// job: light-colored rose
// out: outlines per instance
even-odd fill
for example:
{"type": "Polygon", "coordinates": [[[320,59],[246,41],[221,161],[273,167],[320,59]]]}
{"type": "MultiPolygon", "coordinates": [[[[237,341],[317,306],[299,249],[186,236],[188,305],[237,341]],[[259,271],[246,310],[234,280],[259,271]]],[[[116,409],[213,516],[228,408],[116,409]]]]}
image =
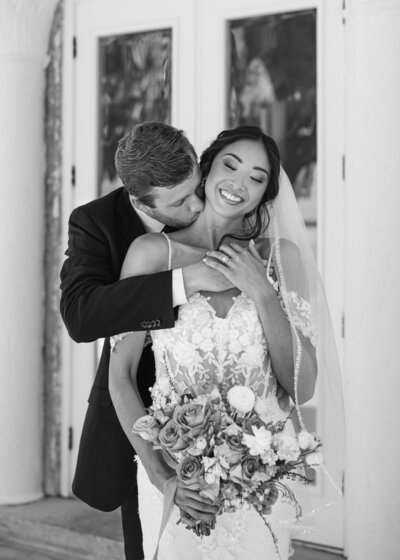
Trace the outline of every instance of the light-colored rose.
{"type": "Polygon", "coordinates": [[[307,464],[308,465],[312,467],[321,465],[323,462],[323,456],[321,452],[320,451],[316,451],[309,454],[305,456],[305,460],[307,464]]]}
{"type": "Polygon", "coordinates": [[[132,428],[132,433],[139,435],[143,439],[147,441],[155,441],[160,431],[160,427],[157,421],[151,415],[147,415],[142,417],[137,420],[132,428]]]}
{"type": "Polygon", "coordinates": [[[234,386],[228,391],[227,396],[228,401],[231,406],[240,414],[244,415],[248,413],[252,410],[255,403],[255,395],[251,388],[243,386],[234,386]]]}
{"type": "Polygon", "coordinates": [[[189,403],[176,407],[173,417],[174,421],[178,425],[183,437],[189,439],[194,439],[201,435],[206,429],[212,411],[211,407],[208,403],[204,404],[189,403]]]}
{"type": "Polygon", "coordinates": [[[192,336],[192,343],[197,346],[201,343],[203,339],[202,335],[198,332],[194,332],[192,336]]]}
{"type": "Polygon", "coordinates": [[[181,436],[180,430],[176,423],[171,419],[162,429],[159,434],[159,441],[162,447],[171,451],[180,451],[188,447],[186,440],[181,436]]]}
{"type": "Polygon", "coordinates": [[[249,449],[250,455],[263,455],[270,447],[272,440],[272,436],[271,432],[264,427],[258,428],[253,425],[253,436],[249,434],[244,434],[243,441],[249,449]]]}
{"type": "Polygon", "coordinates": [[[303,430],[298,435],[298,441],[299,445],[302,450],[315,449],[315,448],[318,444],[313,434],[310,433],[303,430]]]}
{"type": "Polygon", "coordinates": [[[177,468],[177,474],[179,479],[185,483],[189,483],[198,482],[202,468],[202,465],[200,461],[197,457],[185,457],[179,464],[177,468]]]}

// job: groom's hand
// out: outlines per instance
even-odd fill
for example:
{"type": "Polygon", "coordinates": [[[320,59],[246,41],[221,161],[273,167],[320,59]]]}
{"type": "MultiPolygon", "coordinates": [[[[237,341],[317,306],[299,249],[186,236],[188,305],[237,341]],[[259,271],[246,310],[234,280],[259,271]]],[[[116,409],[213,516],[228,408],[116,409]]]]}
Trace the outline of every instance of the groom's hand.
{"type": "Polygon", "coordinates": [[[219,292],[227,290],[233,287],[232,282],[226,278],[223,274],[216,270],[209,267],[202,262],[182,268],[183,270],[183,278],[187,298],[195,293],[200,291],[219,292]]]}

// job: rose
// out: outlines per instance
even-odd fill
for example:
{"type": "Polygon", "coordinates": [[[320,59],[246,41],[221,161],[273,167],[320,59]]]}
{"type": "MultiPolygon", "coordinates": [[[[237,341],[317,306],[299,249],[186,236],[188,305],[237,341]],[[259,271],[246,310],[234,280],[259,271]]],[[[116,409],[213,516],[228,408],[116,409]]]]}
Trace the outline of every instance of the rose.
{"type": "Polygon", "coordinates": [[[197,457],[185,457],[182,462],[178,464],[177,470],[177,474],[179,479],[186,484],[190,484],[199,480],[200,474],[202,469],[202,465],[200,461],[197,457]]]}
{"type": "Polygon", "coordinates": [[[246,455],[241,463],[243,476],[243,480],[251,480],[254,474],[259,471],[260,466],[260,462],[259,458],[251,455],[246,455]]]}
{"type": "Polygon", "coordinates": [[[229,390],[227,394],[227,398],[229,403],[239,414],[244,415],[248,413],[252,410],[255,403],[255,395],[253,391],[249,387],[241,386],[234,386],[229,390]]]}
{"type": "Polygon", "coordinates": [[[176,423],[172,420],[169,420],[167,424],[162,428],[159,434],[159,441],[161,446],[170,451],[181,451],[187,447],[187,443],[181,435],[180,430],[176,423]]]}
{"type": "Polygon", "coordinates": [[[188,403],[175,408],[173,419],[178,426],[183,437],[190,439],[194,439],[206,431],[209,419],[212,411],[211,406],[207,403],[203,404],[193,403],[188,403]]]}
{"type": "Polygon", "coordinates": [[[143,439],[147,441],[155,441],[160,431],[160,427],[157,421],[150,415],[145,415],[137,420],[132,428],[132,433],[139,435],[143,439]]]}
{"type": "Polygon", "coordinates": [[[308,466],[314,467],[317,466],[321,465],[323,462],[323,456],[321,452],[320,451],[316,451],[309,454],[305,456],[305,460],[308,466]]]}
{"type": "Polygon", "coordinates": [[[315,439],[314,435],[310,433],[303,430],[298,435],[298,441],[299,445],[302,450],[314,449],[317,447],[318,443],[315,439]]]}

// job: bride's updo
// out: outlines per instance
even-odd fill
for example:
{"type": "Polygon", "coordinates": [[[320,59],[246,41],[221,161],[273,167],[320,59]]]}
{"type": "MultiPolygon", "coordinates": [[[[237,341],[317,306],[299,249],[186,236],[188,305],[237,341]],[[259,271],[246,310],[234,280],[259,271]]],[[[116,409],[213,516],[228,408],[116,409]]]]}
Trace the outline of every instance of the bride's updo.
{"type": "Polygon", "coordinates": [[[262,231],[268,227],[270,217],[267,203],[273,201],[279,193],[279,177],[281,164],[279,151],[275,141],[258,127],[245,125],[232,129],[223,130],[212,143],[203,152],[200,159],[200,167],[203,177],[206,178],[216,155],[227,146],[239,140],[250,140],[263,143],[270,165],[270,176],[265,190],[260,201],[254,210],[244,216],[243,223],[243,228],[246,233],[242,236],[233,236],[245,240],[258,237],[262,231]]]}

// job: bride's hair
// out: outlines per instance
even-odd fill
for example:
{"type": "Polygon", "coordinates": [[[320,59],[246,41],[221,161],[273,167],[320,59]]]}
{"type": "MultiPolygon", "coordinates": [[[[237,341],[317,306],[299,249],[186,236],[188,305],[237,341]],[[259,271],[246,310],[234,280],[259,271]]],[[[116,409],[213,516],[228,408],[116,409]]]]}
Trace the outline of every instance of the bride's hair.
{"type": "Polygon", "coordinates": [[[242,235],[229,235],[238,239],[248,240],[252,238],[257,238],[260,234],[269,224],[269,215],[267,203],[275,199],[279,191],[280,157],[279,151],[275,141],[258,127],[246,125],[222,131],[212,143],[203,152],[200,159],[200,168],[204,178],[206,178],[210,170],[215,157],[225,147],[239,140],[250,140],[263,143],[270,165],[270,176],[265,190],[258,204],[254,210],[244,216],[243,221],[243,228],[246,232],[242,235]]]}

